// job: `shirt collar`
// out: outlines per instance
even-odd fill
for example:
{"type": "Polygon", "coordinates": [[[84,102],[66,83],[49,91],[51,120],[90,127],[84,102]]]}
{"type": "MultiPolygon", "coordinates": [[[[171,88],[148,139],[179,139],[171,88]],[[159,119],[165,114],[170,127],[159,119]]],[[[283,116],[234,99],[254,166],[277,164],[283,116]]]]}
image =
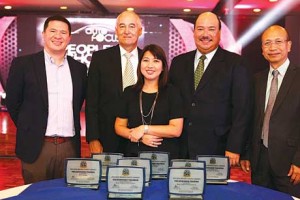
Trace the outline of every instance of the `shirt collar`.
{"type": "MultiPolygon", "coordinates": [[[[289,59],[287,58],[285,62],[280,66],[276,69],[278,70],[280,75],[283,76],[284,76],[287,70],[290,63],[289,59]]],[[[272,73],[274,70],[271,66],[270,64],[270,68],[269,72],[272,76],[272,73]]]]}
{"type": "MultiPolygon", "coordinates": [[[[209,61],[212,59],[216,52],[218,48],[218,46],[216,49],[212,51],[207,54],[204,55],[206,55],[206,59],[209,61]]],[[[199,61],[200,57],[203,55],[197,48],[195,59],[196,57],[196,61],[199,61]]]]}
{"type": "MultiPolygon", "coordinates": [[[[54,61],[53,57],[44,49],[45,60],[50,63],[53,64],[55,64],[54,61]]],[[[67,58],[67,54],[65,52],[64,58],[64,62],[67,58]]]]}
{"type": "MultiPolygon", "coordinates": [[[[133,54],[132,55],[132,57],[134,57],[138,58],[138,52],[137,47],[130,52],[129,53],[133,54]]],[[[124,48],[119,45],[120,49],[120,55],[123,56],[126,52],[127,54],[127,52],[124,48]]]]}

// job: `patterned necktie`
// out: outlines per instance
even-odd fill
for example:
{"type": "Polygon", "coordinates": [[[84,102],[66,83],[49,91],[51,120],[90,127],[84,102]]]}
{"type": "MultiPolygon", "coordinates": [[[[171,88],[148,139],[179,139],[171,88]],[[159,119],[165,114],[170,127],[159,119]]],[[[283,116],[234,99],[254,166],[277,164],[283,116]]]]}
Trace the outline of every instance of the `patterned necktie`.
{"type": "Polygon", "coordinates": [[[123,80],[123,90],[127,87],[131,85],[135,84],[134,73],[133,65],[132,64],[130,60],[130,57],[133,56],[129,53],[125,53],[124,55],[126,58],[126,63],[124,73],[122,78],[123,80]]]}
{"type": "Polygon", "coordinates": [[[199,60],[197,67],[194,74],[194,89],[196,90],[199,83],[204,73],[204,61],[206,58],[206,56],[204,55],[202,55],[199,60]]]}
{"type": "Polygon", "coordinates": [[[278,90],[278,74],[279,74],[278,70],[273,70],[272,75],[273,73],[273,77],[271,83],[269,97],[266,110],[265,111],[264,119],[263,124],[262,135],[263,133],[263,143],[265,147],[268,147],[268,143],[269,127],[270,118],[274,104],[274,102],[275,102],[278,90]]]}

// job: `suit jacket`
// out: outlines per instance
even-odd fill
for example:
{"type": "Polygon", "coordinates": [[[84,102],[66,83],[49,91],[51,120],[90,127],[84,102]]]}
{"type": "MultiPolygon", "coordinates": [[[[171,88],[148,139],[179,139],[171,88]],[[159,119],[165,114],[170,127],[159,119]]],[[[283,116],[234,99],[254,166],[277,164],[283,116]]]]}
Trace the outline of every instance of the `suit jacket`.
{"type": "MultiPolygon", "coordinates": [[[[251,74],[246,66],[245,60],[238,55],[227,51],[219,47],[207,68],[195,92],[194,89],[194,62],[196,51],[192,51],[178,56],[173,59],[170,70],[170,82],[179,88],[184,101],[185,111],[185,120],[182,138],[185,144],[182,148],[183,151],[188,151],[189,158],[194,158],[198,155],[209,154],[224,155],[225,150],[237,153],[241,153],[247,137],[249,125],[251,117],[251,74]]],[[[183,157],[187,155],[184,152],[183,157]]]]}
{"type": "MultiPolygon", "coordinates": [[[[300,165],[300,67],[290,64],[287,70],[277,95],[271,115],[270,120],[268,147],[269,161],[272,169],[278,176],[286,176],[292,163],[299,167],[300,165]]],[[[259,73],[255,77],[255,103],[254,116],[253,135],[250,154],[252,171],[257,170],[257,163],[259,158],[261,143],[262,128],[265,108],[266,89],[269,69],[268,69],[259,73]]]]}
{"type": "MultiPolygon", "coordinates": [[[[123,91],[122,84],[122,69],[119,44],[115,46],[104,50],[97,51],[93,53],[88,75],[88,85],[86,103],[86,133],[87,141],[98,139],[103,146],[105,152],[123,152],[126,144],[126,140],[122,138],[115,133],[114,127],[116,116],[118,102],[120,99],[123,91]]],[[[138,49],[140,55],[141,51],[142,50],[138,49]]]]}
{"type": "MultiPolygon", "coordinates": [[[[44,50],[35,54],[15,58],[12,62],[7,82],[7,108],[10,115],[17,128],[16,143],[16,155],[25,162],[31,163],[35,161],[41,151],[47,126],[48,112],[48,97],[46,71],[45,67],[44,50]]],[[[87,73],[87,69],[85,65],[68,56],[67,58],[69,65],[72,79],[73,89],[73,112],[75,131],[75,139],[74,137],[78,157],[80,157],[80,112],[85,96],[87,73]]]]}

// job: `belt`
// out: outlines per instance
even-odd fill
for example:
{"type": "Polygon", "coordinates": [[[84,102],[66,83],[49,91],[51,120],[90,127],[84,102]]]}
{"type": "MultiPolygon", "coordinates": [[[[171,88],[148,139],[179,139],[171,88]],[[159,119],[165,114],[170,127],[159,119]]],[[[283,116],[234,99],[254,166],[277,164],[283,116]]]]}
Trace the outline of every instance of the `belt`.
{"type": "Polygon", "coordinates": [[[63,137],[55,136],[53,137],[45,136],[45,139],[43,139],[47,142],[53,143],[55,144],[59,144],[64,143],[71,140],[72,137],[63,137]]]}

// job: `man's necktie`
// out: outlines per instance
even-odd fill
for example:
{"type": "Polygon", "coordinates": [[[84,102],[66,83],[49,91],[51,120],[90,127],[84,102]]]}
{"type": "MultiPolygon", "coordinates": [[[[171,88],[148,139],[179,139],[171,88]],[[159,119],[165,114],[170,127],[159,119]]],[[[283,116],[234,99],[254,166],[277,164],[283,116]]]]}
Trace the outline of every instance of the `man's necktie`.
{"type": "Polygon", "coordinates": [[[131,54],[129,53],[125,53],[124,55],[126,58],[126,63],[124,73],[122,78],[123,80],[123,90],[127,87],[131,85],[135,84],[134,73],[134,71],[133,66],[130,60],[131,54]]]}
{"type": "Polygon", "coordinates": [[[197,67],[194,74],[194,89],[196,90],[199,83],[204,73],[204,61],[206,58],[206,56],[204,55],[202,55],[199,60],[197,67]]]}
{"type": "Polygon", "coordinates": [[[279,74],[278,70],[273,70],[272,75],[273,73],[273,77],[271,83],[269,97],[266,110],[265,111],[264,119],[263,124],[262,135],[263,133],[263,143],[265,147],[268,147],[269,128],[270,117],[272,112],[273,107],[275,102],[278,90],[278,74],[279,74]]]}

